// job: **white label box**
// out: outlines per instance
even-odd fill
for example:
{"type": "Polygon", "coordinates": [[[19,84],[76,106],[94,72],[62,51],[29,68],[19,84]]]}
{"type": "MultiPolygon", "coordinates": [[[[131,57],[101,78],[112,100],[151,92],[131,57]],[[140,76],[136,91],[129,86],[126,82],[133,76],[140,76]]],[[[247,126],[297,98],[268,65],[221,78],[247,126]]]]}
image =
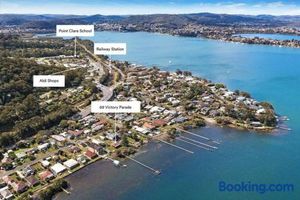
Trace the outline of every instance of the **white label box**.
{"type": "Polygon", "coordinates": [[[33,78],[33,87],[65,87],[65,75],[34,75],[33,78]]]}
{"type": "Polygon", "coordinates": [[[139,101],[92,101],[91,104],[91,112],[94,113],[139,113],[141,109],[141,102],[139,101]]]}
{"type": "Polygon", "coordinates": [[[56,36],[61,37],[67,37],[86,36],[94,36],[94,25],[56,25],[56,36]]]}
{"type": "Polygon", "coordinates": [[[127,50],[127,46],[126,43],[94,43],[94,54],[99,55],[126,55],[127,50]]]}

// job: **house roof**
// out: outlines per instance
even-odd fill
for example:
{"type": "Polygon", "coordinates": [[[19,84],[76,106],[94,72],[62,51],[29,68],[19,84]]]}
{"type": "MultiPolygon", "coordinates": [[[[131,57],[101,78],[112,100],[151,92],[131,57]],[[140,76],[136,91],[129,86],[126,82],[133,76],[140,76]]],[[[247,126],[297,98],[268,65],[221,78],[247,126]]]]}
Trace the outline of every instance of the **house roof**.
{"type": "Polygon", "coordinates": [[[77,161],[73,159],[70,159],[68,160],[63,163],[66,167],[71,168],[79,164],[78,163],[77,161]]]}
{"type": "Polygon", "coordinates": [[[96,157],[98,155],[96,153],[89,150],[88,149],[85,153],[85,156],[89,158],[90,159],[92,159],[96,157]]]}
{"type": "Polygon", "coordinates": [[[66,170],[66,167],[60,163],[56,163],[56,164],[51,167],[50,166],[51,171],[55,172],[57,174],[62,172],[66,170]]]}
{"type": "Polygon", "coordinates": [[[1,196],[5,199],[9,199],[13,197],[13,194],[9,191],[8,187],[3,187],[5,188],[1,188],[0,191],[0,196],[1,196]]]}
{"type": "Polygon", "coordinates": [[[8,176],[4,176],[3,178],[2,176],[2,180],[7,184],[9,184],[12,180],[12,178],[8,176]]]}
{"type": "Polygon", "coordinates": [[[74,130],[68,130],[68,133],[75,136],[75,137],[81,135],[83,132],[83,130],[78,130],[72,131],[74,130]]]}
{"type": "Polygon", "coordinates": [[[67,139],[61,135],[52,135],[51,137],[57,141],[59,142],[63,142],[67,139]]]}
{"type": "Polygon", "coordinates": [[[29,176],[25,179],[28,181],[29,185],[29,186],[33,186],[39,183],[39,180],[33,175],[29,176]]]}
{"type": "Polygon", "coordinates": [[[152,124],[157,127],[158,126],[163,126],[167,124],[167,121],[163,119],[156,119],[158,120],[154,120],[153,119],[152,124]]]}
{"type": "Polygon", "coordinates": [[[44,181],[53,177],[54,176],[53,173],[48,170],[46,170],[40,173],[39,174],[40,179],[44,181]]]}
{"type": "Polygon", "coordinates": [[[20,181],[16,182],[12,182],[11,185],[12,187],[15,192],[20,192],[24,191],[27,187],[27,186],[23,181],[20,181]]]}
{"type": "Polygon", "coordinates": [[[144,129],[145,128],[149,129],[153,129],[156,127],[150,123],[146,122],[143,124],[144,129]]]}
{"type": "Polygon", "coordinates": [[[1,161],[3,163],[11,163],[12,161],[12,159],[8,157],[4,157],[1,161]]]}
{"type": "Polygon", "coordinates": [[[50,165],[50,162],[46,160],[42,160],[41,162],[42,166],[47,167],[50,165]]]}

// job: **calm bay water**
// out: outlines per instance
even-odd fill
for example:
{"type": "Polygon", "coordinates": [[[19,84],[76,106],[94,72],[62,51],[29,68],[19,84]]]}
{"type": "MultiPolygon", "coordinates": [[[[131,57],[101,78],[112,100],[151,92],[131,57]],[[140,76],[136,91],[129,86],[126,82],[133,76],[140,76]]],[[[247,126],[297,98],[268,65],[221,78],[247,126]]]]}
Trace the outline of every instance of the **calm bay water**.
{"type": "Polygon", "coordinates": [[[268,135],[226,128],[214,127],[207,127],[192,131],[223,141],[219,149],[214,152],[209,152],[183,144],[179,140],[177,144],[196,152],[192,155],[162,144],[151,143],[135,158],[163,171],[160,176],[155,176],[134,163],[126,161],[128,168],[115,168],[110,162],[104,161],[93,164],[68,178],[72,186],[72,195],[60,194],[56,199],[92,199],[151,200],[155,199],[192,200],[207,200],[222,199],[226,200],[245,199],[257,200],[262,199],[280,200],[284,199],[295,200],[300,198],[299,182],[300,178],[300,135],[300,109],[299,105],[300,89],[300,49],[284,48],[256,45],[246,45],[196,38],[188,38],[146,33],[141,32],[137,33],[98,32],[93,39],[96,42],[127,42],[127,56],[112,56],[113,59],[127,60],[134,63],[150,66],[155,65],[164,70],[174,71],[178,69],[191,71],[195,75],[207,78],[215,82],[225,83],[231,90],[238,89],[248,91],[258,100],[271,102],[279,114],[287,115],[291,120],[286,123],[294,130],[287,133],[280,130],[277,135],[268,135]],[[250,181],[254,183],[289,183],[294,184],[294,192],[277,192],[261,194],[254,192],[219,192],[218,187],[219,180],[231,183],[237,183],[250,181]]]}

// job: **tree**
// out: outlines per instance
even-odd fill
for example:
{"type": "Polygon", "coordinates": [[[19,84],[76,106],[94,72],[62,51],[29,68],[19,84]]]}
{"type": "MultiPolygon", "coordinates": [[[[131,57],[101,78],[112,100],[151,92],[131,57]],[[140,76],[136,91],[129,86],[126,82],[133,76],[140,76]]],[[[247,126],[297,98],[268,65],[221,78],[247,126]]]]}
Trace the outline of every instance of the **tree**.
{"type": "Polygon", "coordinates": [[[5,170],[9,170],[13,169],[13,167],[12,163],[3,163],[2,166],[5,170]]]}
{"type": "Polygon", "coordinates": [[[192,73],[188,71],[183,71],[183,75],[186,76],[192,76],[192,73]]]}
{"type": "Polygon", "coordinates": [[[59,192],[63,190],[61,189],[64,188],[64,189],[68,187],[68,185],[67,181],[63,180],[64,179],[60,179],[56,181],[51,186],[41,191],[39,194],[40,199],[45,200],[51,200],[54,195],[59,192]]]}
{"type": "Polygon", "coordinates": [[[177,69],[176,72],[177,75],[182,75],[184,73],[179,69],[177,69]]]}
{"type": "Polygon", "coordinates": [[[128,147],[129,143],[128,139],[126,135],[123,135],[122,138],[122,146],[128,147]]]}
{"type": "Polygon", "coordinates": [[[225,85],[221,83],[216,83],[215,85],[216,89],[225,88],[225,85]]]}
{"type": "Polygon", "coordinates": [[[63,119],[63,121],[62,119],[59,125],[63,128],[67,128],[68,126],[68,121],[63,119]]]}

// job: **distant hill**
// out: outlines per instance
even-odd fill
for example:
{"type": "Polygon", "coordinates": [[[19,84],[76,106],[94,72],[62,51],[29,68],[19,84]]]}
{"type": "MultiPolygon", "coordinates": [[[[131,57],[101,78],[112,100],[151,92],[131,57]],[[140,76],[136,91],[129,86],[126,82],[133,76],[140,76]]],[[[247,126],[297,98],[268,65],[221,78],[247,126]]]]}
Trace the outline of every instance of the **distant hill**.
{"type": "Polygon", "coordinates": [[[157,23],[173,26],[181,26],[190,23],[207,25],[226,26],[230,25],[269,26],[280,26],[284,25],[289,26],[296,26],[300,25],[300,16],[283,16],[261,15],[254,16],[248,15],[235,15],[223,14],[201,13],[196,13],[192,14],[163,14],[141,15],[118,16],[116,15],[107,16],[103,15],[93,15],[89,16],[85,15],[53,15],[49,14],[41,15],[9,14],[0,14],[0,25],[18,25],[30,28],[54,28],[56,24],[84,24],[107,23],[117,22],[123,24],[128,24],[128,23],[141,25],[146,23],[150,24],[157,23]]]}
{"type": "Polygon", "coordinates": [[[123,23],[160,23],[164,24],[171,23],[179,25],[183,25],[187,23],[191,23],[207,25],[232,25],[237,24],[261,25],[265,24],[274,26],[275,25],[282,25],[281,21],[277,19],[271,19],[260,17],[255,16],[237,15],[219,14],[205,13],[197,13],[193,14],[188,14],[172,15],[168,14],[146,15],[136,15],[130,16],[122,20],[123,23]]]}

